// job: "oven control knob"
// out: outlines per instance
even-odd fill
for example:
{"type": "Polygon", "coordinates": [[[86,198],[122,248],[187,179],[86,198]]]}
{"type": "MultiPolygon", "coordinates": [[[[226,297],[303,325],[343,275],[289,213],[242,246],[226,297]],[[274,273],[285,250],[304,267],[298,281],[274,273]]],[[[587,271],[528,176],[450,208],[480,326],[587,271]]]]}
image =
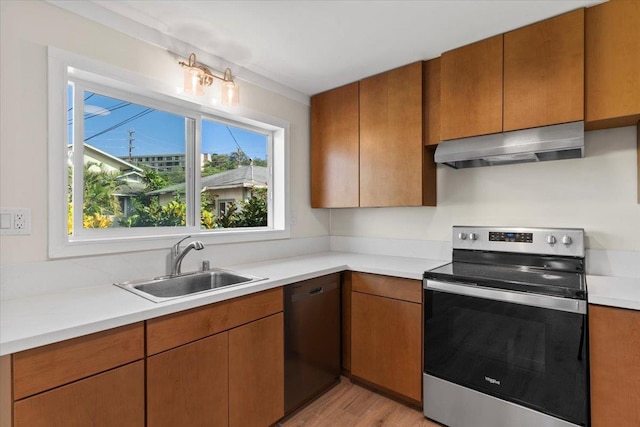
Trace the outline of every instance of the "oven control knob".
{"type": "Polygon", "coordinates": [[[461,240],[466,240],[467,238],[467,234],[462,232],[458,234],[458,238],[461,240]]]}
{"type": "Polygon", "coordinates": [[[473,233],[469,233],[469,239],[473,241],[477,240],[478,236],[477,233],[471,232],[473,233]]]}
{"type": "Polygon", "coordinates": [[[572,238],[569,236],[566,235],[562,237],[562,243],[566,245],[570,245],[572,242],[572,238]]]}
{"type": "Polygon", "coordinates": [[[551,245],[555,244],[557,241],[556,237],[552,235],[548,235],[547,238],[547,243],[551,245]]]}

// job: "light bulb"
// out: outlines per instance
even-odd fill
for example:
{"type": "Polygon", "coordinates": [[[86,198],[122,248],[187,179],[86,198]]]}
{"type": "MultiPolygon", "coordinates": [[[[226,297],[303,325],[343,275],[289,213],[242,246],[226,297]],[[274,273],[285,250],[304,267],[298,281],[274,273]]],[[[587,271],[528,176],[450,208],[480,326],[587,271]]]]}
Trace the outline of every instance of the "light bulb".
{"type": "Polygon", "coordinates": [[[201,96],[204,95],[204,89],[200,82],[200,78],[201,72],[196,68],[192,67],[190,68],[186,68],[184,74],[184,91],[189,94],[201,96]]]}
{"type": "Polygon", "coordinates": [[[237,85],[232,81],[227,81],[223,83],[222,94],[222,104],[229,106],[235,106],[239,104],[239,90],[237,85]]]}

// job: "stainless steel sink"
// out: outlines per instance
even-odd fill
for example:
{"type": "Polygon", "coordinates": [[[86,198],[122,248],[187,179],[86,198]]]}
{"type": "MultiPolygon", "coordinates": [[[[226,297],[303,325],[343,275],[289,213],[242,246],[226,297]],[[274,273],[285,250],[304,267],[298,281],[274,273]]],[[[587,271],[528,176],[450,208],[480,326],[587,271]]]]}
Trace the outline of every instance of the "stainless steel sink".
{"type": "Polygon", "coordinates": [[[211,269],[211,270],[188,273],[172,276],[164,276],[151,279],[116,283],[115,285],[150,300],[154,302],[161,302],[173,299],[201,293],[214,291],[218,289],[265,280],[265,278],[219,269],[211,269]]]}

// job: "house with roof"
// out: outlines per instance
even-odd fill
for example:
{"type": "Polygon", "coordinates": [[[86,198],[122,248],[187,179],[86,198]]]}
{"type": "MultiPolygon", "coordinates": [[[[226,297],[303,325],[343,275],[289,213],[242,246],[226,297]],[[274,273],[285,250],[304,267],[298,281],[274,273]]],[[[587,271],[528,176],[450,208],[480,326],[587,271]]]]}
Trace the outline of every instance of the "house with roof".
{"type": "MultiPolygon", "coordinates": [[[[251,198],[254,189],[259,188],[267,188],[268,175],[266,167],[262,166],[249,165],[226,171],[220,173],[202,177],[201,182],[201,191],[202,195],[208,194],[210,198],[215,204],[215,213],[219,216],[225,212],[231,203],[251,198]]],[[[173,185],[147,193],[147,195],[155,195],[159,196],[159,201],[161,205],[166,205],[175,198],[176,194],[184,194],[185,190],[185,183],[173,185]]]]}
{"type": "MultiPolygon", "coordinates": [[[[146,186],[144,182],[144,170],[120,158],[116,157],[93,146],[85,143],[84,146],[84,166],[91,165],[88,170],[92,172],[92,167],[97,168],[96,171],[102,171],[116,175],[116,180],[119,184],[114,194],[117,198],[123,213],[128,214],[133,208],[132,201],[135,196],[144,192],[146,186]]],[[[70,152],[73,148],[71,144],[68,148],[70,152]]]]}

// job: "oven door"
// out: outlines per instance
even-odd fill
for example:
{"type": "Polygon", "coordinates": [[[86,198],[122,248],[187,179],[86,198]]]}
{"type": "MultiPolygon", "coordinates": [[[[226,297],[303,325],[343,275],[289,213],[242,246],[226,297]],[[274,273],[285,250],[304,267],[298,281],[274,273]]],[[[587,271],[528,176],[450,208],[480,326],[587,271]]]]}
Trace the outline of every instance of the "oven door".
{"type": "Polygon", "coordinates": [[[588,382],[586,301],[581,301],[430,280],[425,280],[424,305],[424,369],[426,374],[580,425],[587,425],[588,413],[588,382]]]}

